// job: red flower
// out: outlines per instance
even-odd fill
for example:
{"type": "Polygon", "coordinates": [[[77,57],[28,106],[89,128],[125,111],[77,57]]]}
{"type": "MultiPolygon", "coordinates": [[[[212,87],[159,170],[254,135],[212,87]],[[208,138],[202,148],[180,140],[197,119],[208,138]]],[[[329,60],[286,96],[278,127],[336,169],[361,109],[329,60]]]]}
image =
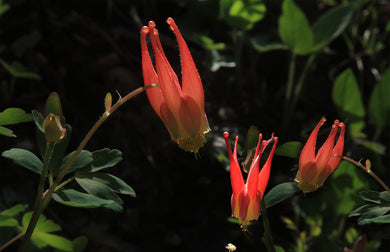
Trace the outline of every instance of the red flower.
{"type": "Polygon", "coordinates": [[[230,134],[225,131],[224,136],[228,151],[230,160],[230,176],[232,189],[233,193],[231,198],[232,216],[240,220],[239,221],[244,227],[252,220],[256,220],[260,215],[260,202],[263,196],[269,179],[272,160],[277,142],[278,142],[278,138],[272,135],[272,138],[267,141],[262,141],[262,136],[260,133],[258,143],[252,163],[249,170],[247,179],[245,184],[237,158],[237,148],[238,136],[236,137],[234,150],[233,154],[228,139],[230,134]],[[259,172],[259,162],[264,149],[269,144],[274,144],[265,164],[259,172]]]}
{"type": "Polygon", "coordinates": [[[177,77],[166,57],[159,39],[158,32],[153,21],[149,22],[148,27],[142,27],[141,32],[142,66],[145,85],[159,84],[159,87],[146,90],[150,104],[164,123],[170,134],[172,140],[178,143],[181,148],[187,151],[196,152],[205,144],[205,134],[209,131],[209,127],[204,107],[204,95],[202,83],[199,75],[187,45],[173,19],[168,17],[167,22],[174,33],[177,39],[180,51],[182,67],[182,87],[177,77]],[[149,34],[154,54],[156,70],[151,60],[146,42],[146,35],[149,34]]]}
{"type": "Polygon", "coordinates": [[[321,187],[327,178],[337,167],[341,159],[333,155],[337,155],[341,156],[343,152],[344,143],[345,127],[343,123],[341,123],[337,120],[335,120],[330,133],[326,141],[315,155],[316,138],[319,130],[326,120],[325,118],[322,118],[311,134],[301,153],[299,161],[299,168],[295,180],[298,184],[298,187],[305,193],[314,191],[321,187]],[[339,128],[341,128],[340,134],[335,145],[335,139],[339,128]]]}

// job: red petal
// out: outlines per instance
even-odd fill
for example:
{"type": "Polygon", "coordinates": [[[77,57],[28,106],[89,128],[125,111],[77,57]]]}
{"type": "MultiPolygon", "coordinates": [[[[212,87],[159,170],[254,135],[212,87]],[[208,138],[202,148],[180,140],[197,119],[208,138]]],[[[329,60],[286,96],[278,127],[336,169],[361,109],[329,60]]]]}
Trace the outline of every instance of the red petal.
{"type": "Polygon", "coordinates": [[[155,60],[158,77],[161,90],[166,102],[168,109],[176,116],[178,116],[181,100],[181,91],[179,83],[176,75],[168,61],[165,55],[160,42],[157,29],[154,28],[155,26],[154,22],[150,21],[149,24],[150,36],[152,45],[155,55],[155,60]]]}
{"type": "Polygon", "coordinates": [[[183,94],[190,96],[195,100],[195,102],[199,104],[200,108],[204,110],[204,93],[202,83],[198,72],[190,52],[187,45],[180,32],[177,26],[172,18],[168,18],[167,22],[170,26],[171,29],[174,33],[177,39],[180,51],[181,60],[182,66],[182,88],[183,94]]]}
{"type": "Polygon", "coordinates": [[[316,140],[318,132],[320,128],[324,123],[327,119],[323,118],[322,117],[320,121],[312,132],[307,141],[304,147],[301,152],[299,160],[299,169],[302,174],[306,173],[306,169],[310,169],[311,166],[305,164],[309,163],[313,163],[315,160],[315,154],[316,140]]]}
{"type": "MultiPolygon", "coordinates": [[[[145,26],[141,30],[141,40],[142,62],[142,66],[144,82],[145,86],[153,84],[158,84],[158,77],[151,60],[149,52],[147,47],[146,38],[147,33],[149,33],[149,28],[145,26]]],[[[159,116],[161,119],[160,108],[161,104],[164,102],[164,98],[161,92],[160,86],[155,88],[153,88],[146,90],[149,101],[151,105],[154,110],[159,116]]]]}
{"type": "Polygon", "coordinates": [[[233,192],[233,195],[239,195],[240,193],[244,188],[244,182],[240,167],[237,159],[237,155],[236,148],[237,150],[238,135],[236,138],[234,153],[232,153],[232,152],[228,138],[229,138],[229,134],[228,132],[224,132],[224,136],[225,142],[227,147],[230,160],[230,172],[231,184],[233,192]]]}
{"type": "Polygon", "coordinates": [[[272,161],[276,146],[278,141],[278,137],[274,137],[272,134],[272,137],[268,142],[274,141],[272,149],[270,153],[266,162],[262,168],[259,175],[258,188],[261,194],[261,198],[263,196],[269,179],[272,161]]]}

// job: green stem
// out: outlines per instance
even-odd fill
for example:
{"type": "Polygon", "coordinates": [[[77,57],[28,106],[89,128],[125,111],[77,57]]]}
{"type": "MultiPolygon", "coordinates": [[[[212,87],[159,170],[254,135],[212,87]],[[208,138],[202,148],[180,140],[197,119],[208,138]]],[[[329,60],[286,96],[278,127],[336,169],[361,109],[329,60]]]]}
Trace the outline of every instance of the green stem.
{"type": "Polygon", "coordinates": [[[270,224],[268,216],[267,210],[264,199],[263,197],[261,200],[261,209],[262,213],[264,230],[264,234],[261,240],[263,240],[262,241],[266,247],[268,252],[275,252],[275,248],[273,243],[271,233],[270,224]]]}
{"type": "Polygon", "coordinates": [[[297,54],[293,53],[290,60],[289,67],[288,77],[285,96],[283,121],[282,126],[282,134],[287,128],[290,120],[289,109],[290,106],[292,93],[294,85],[295,71],[296,59],[296,55],[297,54]]]}
{"type": "Polygon", "coordinates": [[[375,179],[386,191],[390,193],[390,189],[376,174],[372,171],[370,167],[367,167],[362,164],[361,163],[354,160],[348,157],[336,155],[334,156],[339,157],[349,162],[362,169],[375,179]]]}
{"type": "Polygon", "coordinates": [[[295,88],[294,93],[291,104],[290,108],[290,112],[289,115],[293,114],[294,113],[296,104],[300,96],[307,74],[309,71],[316,56],[316,54],[312,54],[307,60],[303,70],[299,78],[295,88]]]}
{"type": "MultiPolygon", "coordinates": [[[[29,240],[30,240],[33,229],[29,231],[30,226],[33,222],[33,227],[35,227],[37,220],[49,203],[51,199],[53,192],[58,189],[58,187],[64,177],[78,156],[84,148],[90,139],[96,131],[111,114],[117,109],[129,100],[138,94],[150,88],[157,87],[156,83],[152,85],[141,87],[133,91],[124,97],[119,99],[116,104],[103,114],[103,115],[95,124],[90,130],[81,142],[76,150],[65,166],[50,187],[43,194],[43,187],[39,186],[38,191],[42,191],[40,198],[40,202],[35,209],[28,228],[25,235],[21,245],[18,251],[22,252],[24,251],[29,240]],[[27,232],[31,232],[28,237],[27,232]]],[[[47,164],[45,169],[43,168],[47,174],[47,164]]],[[[46,166],[44,162],[44,167],[46,166]]]]}
{"type": "Polygon", "coordinates": [[[30,221],[18,251],[21,252],[25,250],[28,243],[32,235],[35,228],[37,222],[43,210],[42,208],[43,204],[43,196],[45,181],[47,176],[49,163],[54,149],[55,144],[51,142],[47,144],[46,151],[45,153],[44,160],[37,192],[33,214],[30,221]]]}

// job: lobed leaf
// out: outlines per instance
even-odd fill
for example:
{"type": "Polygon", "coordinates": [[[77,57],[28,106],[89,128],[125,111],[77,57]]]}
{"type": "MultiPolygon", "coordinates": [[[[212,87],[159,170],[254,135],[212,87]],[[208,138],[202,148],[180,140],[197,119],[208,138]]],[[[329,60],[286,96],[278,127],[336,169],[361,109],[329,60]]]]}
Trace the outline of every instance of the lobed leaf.
{"type": "Polygon", "coordinates": [[[7,125],[16,124],[24,122],[29,122],[33,120],[32,116],[28,114],[25,113],[25,111],[19,108],[8,108],[6,109],[0,113],[0,125],[7,125]]]}
{"type": "Polygon", "coordinates": [[[94,172],[107,168],[115,166],[118,163],[122,160],[122,152],[116,149],[111,150],[107,148],[106,148],[99,150],[95,151],[92,153],[93,157],[93,161],[92,166],[90,172],[94,172]]]}

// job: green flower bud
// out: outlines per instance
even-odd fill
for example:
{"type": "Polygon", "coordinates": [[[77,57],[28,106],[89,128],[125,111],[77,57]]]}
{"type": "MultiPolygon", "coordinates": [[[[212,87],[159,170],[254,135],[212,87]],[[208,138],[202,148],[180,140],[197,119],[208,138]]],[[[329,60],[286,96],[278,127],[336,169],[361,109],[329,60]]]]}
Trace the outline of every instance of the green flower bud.
{"type": "Polygon", "coordinates": [[[59,116],[50,113],[45,119],[42,125],[44,136],[45,134],[46,141],[52,143],[56,144],[63,140],[66,134],[66,129],[63,128],[61,124],[59,116]]]}

